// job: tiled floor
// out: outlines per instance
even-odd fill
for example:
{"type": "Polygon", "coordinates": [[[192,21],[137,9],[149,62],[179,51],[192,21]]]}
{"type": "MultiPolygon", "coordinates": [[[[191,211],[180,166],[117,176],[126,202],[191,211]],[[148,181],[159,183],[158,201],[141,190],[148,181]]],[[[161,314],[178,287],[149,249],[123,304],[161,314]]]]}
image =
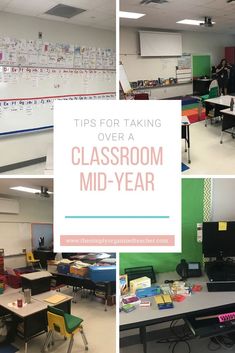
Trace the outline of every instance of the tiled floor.
{"type": "Polygon", "coordinates": [[[230,134],[224,133],[223,144],[220,144],[221,125],[220,123],[212,124],[209,121],[206,128],[203,120],[202,122],[195,123],[190,126],[191,154],[191,164],[188,164],[187,159],[187,155],[184,151],[184,143],[182,139],[182,162],[189,166],[191,168],[181,174],[184,176],[189,175],[235,175],[235,141],[230,134]]]}

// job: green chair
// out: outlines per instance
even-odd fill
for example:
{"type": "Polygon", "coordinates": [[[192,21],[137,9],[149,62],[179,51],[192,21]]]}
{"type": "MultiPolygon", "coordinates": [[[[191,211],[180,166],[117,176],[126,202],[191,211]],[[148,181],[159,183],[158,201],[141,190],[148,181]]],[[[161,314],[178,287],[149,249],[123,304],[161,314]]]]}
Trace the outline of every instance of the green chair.
{"type": "Polygon", "coordinates": [[[44,353],[46,349],[50,346],[50,344],[54,345],[53,334],[55,331],[65,338],[70,338],[69,346],[67,352],[67,353],[71,353],[73,345],[74,339],[74,335],[79,332],[81,334],[85,348],[85,350],[88,350],[88,343],[85,335],[83,329],[82,323],[83,319],[64,312],[63,310],[53,307],[49,306],[47,311],[48,325],[49,330],[43,347],[42,352],[44,353]]]}

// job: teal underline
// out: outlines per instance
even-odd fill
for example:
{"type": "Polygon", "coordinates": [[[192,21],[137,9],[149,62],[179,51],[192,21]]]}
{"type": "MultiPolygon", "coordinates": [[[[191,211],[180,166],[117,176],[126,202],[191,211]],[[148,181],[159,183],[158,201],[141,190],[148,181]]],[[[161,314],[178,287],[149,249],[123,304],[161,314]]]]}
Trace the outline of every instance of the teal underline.
{"type": "Polygon", "coordinates": [[[142,215],[136,216],[129,215],[125,216],[121,215],[100,215],[102,216],[96,215],[89,215],[80,216],[72,215],[70,216],[65,216],[65,219],[168,219],[171,217],[169,216],[146,216],[142,215]]]}

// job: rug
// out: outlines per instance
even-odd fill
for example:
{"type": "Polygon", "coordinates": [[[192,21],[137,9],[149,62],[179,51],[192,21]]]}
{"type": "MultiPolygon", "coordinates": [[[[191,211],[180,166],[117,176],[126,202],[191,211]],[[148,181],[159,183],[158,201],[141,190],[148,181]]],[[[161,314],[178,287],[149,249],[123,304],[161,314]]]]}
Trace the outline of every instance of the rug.
{"type": "Polygon", "coordinates": [[[186,164],[182,163],[181,164],[181,172],[183,172],[189,169],[189,168],[186,164]]]}
{"type": "Polygon", "coordinates": [[[198,111],[198,105],[199,107],[198,99],[193,97],[184,97],[182,100],[182,114],[183,116],[187,116],[191,124],[202,120],[205,120],[205,108],[202,108],[201,116],[199,120],[198,111]]]}

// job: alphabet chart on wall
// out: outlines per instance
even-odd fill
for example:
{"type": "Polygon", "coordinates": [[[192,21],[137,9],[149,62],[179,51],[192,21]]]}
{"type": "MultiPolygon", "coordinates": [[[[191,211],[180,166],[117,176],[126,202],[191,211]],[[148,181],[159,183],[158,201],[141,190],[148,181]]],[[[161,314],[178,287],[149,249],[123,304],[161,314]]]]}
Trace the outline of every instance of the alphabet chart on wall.
{"type": "Polygon", "coordinates": [[[52,128],[53,124],[53,104],[55,99],[67,99],[71,100],[84,99],[115,99],[115,53],[112,49],[102,48],[87,47],[76,44],[53,43],[45,42],[38,40],[30,40],[6,38],[0,38],[0,135],[9,135],[17,133],[28,132],[52,128]]]}

